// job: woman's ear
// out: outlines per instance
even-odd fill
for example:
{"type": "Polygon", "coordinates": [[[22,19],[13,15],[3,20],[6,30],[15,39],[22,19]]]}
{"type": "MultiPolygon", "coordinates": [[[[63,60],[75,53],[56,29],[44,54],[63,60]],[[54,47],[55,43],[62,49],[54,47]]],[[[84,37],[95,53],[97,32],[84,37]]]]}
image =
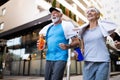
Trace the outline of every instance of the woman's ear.
{"type": "Polygon", "coordinates": [[[100,18],[100,14],[98,13],[97,15],[97,19],[99,19],[100,18]]]}

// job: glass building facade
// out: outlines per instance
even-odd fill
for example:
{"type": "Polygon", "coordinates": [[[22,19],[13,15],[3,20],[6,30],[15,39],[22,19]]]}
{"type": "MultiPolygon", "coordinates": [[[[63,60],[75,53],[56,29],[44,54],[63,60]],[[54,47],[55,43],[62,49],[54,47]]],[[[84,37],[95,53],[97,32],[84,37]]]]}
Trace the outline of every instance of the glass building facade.
{"type": "MultiPolygon", "coordinates": [[[[4,53],[5,57],[6,68],[5,68],[7,72],[5,72],[6,74],[15,75],[44,75],[45,61],[46,63],[45,59],[46,49],[42,50],[44,51],[39,51],[36,46],[36,42],[38,38],[39,29],[35,30],[31,32],[28,32],[27,34],[17,37],[7,40],[7,52],[5,55],[4,53]]],[[[74,58],[72,58],[71,65],[71,71],[70,69],[71,74],[82,74],[81,71],[82,73],[81,68],[81,64],[82,66],[81,62],[77,62],[74,58]]],[[[66,70],[65,73],[66,75],[66,70]]]]}

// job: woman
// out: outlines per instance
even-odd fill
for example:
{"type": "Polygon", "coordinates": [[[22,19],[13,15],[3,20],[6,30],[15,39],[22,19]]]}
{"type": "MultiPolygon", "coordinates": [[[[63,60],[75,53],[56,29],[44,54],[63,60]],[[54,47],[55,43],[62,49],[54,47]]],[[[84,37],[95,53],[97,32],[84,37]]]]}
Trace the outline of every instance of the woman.
{"type": "Polygon", "coordinates": [[[92,7],[88,8],[88,9],[86,13],[86,16],[89,22],[88,24],[82,27],[81,26],[81,31],[79,32],[80,34],[82,44],[81,48],[84,54],[84,61],[85,59],[84,63],[83,76],[84,80],[109,80],[109,67],[110,67],[109,65],[110,59],[108,50],[106,46],[106,37],[112,33],[116,28],[116,25],[113,23],[105,21],[99,21],[100,15],[100,11],[93,7],[92,7]]]}

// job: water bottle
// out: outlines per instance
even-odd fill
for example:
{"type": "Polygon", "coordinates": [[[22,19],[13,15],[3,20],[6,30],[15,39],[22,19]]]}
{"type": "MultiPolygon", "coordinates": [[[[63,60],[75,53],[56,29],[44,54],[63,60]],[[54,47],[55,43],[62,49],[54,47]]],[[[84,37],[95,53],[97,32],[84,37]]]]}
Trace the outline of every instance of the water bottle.
{"type": "Polygon", "coordinates": [[[83,61],[84,59],[83,55],[79,47],[75,47],[77,48],[74,48],[75,52],[77,55],[77,61],[83,61]]]}
{"type": "Polygon", "coordinates": [[[43,50],[45,47],[45,40],[42,33],[41,35],[40,33],[38,43],[39,43],[38,48],[38,50],[43,50]]]}

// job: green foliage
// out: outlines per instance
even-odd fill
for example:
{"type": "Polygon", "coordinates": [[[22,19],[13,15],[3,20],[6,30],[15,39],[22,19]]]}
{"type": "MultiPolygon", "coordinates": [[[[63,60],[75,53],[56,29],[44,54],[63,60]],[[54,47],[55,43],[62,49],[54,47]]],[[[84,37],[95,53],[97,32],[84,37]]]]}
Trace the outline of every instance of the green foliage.
{"type": "Polygon", "coordinates": [[[72,13],[73,12],[69,11],[69,17],[72,18],[72,13]]]}
{"type": "Polygon", "coordinates": [[[65,7],[61,4],[60,3],[60,8],[61,8],[64,14],[65,14],[65,7]]]}
{"type": "Polygon", "coordinates": [[[56,7],[56,0],[55,0],[52,2],[52,6],[55,7],[56,7]]]}
{"type": "Polygon", "coordinates": [[[63,6],[62,10],[65,15],[65,7],[63,6]]]}
{"type": "Polygon", "coordinates": [[[63,5],[61,3],[60,6],[61,10],[63,7],[63,5]]]}
{"type": "Polygon", "coordinates": [[[74,15],[74,21],[78,21],[76,19],[76,15],[74,15]]]}

